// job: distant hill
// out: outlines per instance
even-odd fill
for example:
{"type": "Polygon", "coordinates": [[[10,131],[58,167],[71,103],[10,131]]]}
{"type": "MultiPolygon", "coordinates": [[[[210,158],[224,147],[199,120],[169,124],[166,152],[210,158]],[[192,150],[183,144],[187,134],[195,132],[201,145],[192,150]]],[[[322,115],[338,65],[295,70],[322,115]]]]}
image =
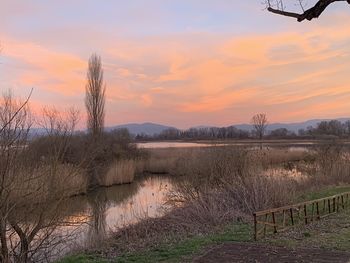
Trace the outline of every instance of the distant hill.
{"type": "MultiPolygon", "coordinates": [[[[107,131],[110,131],[114,129],[123,128],[128,128],[129,132],[135,135],[139,134],[154,135],[158,134],[167,129],[172,128],[177,128],[173,127],[159,124],[151,123],[144,123],[140,124],[134,123],[126,124],[109,127],[106,128],[107,131]]],[[[324,121],[329,121],[333,119],[314,119],[312,120],[308,120],[304,122],[290,123],[272,123],[268,125],[268,131],[269,131],[281,128],[285,128],[289,130],[297,133],[301,129],[306,129],[311,126],[312,127],[316,127],[319,122],[324,121]]],[[[231,125],[239,129],[249,131],[253,129],[253,126],[250,124],[237,124],[235,125],[231,125]]],[[[209,128],[215,126],[205,125],[202,125],[193,127],[191,128],[209,128]]],[[[350,120],[350,118],[339,118],[336,120],[343,122],[350,120]]]]}
{"type": "MultiPolygon", "coordinates": [[[[150,136],[159,134],[163,131],[171,128],[176,129],[175,127],[169,126],[153,123],[140,123],[142,124],[134,123],[125,124],[107,127],[105,129],[107,132],[116,129],[124,128],[128,129],[130,133],[136,135],[140,134],[144,134],[150,136]]],[[[301,129],[305,129],[305,130],[309,127],[316,127],[316,125],[322,121],[329,121],[333,119],[314,119],[312,120],[308,120],[304,122],[292,123],[272,123],[268,125],[268,131],[269,131],[281,128],[285,128],[289,130],[297,133],[301,129]]],[[[30,137],[40,136],[45,134],[45,130],[41,128],[33,128],[30,132],[30,137]]],[[[239,129],[247,131],[251,131],[254,127],[250,124],[237,124],[235,125],[231,125],[239,129]]],[[[197,126],[191,128],[210,128],[215,126],[205,125],[197,126]]],[[[339,118],[336,120],[343,122],[350,120],[350,118],[339,118]]]]}
{"type": "Polygon", "coordinates": [[[34,138],[42,136],[47,134],[47,131],[43,128],[32,128],[29,130],[28,137],[29,135],[29,139],[34,139],[34,138]]]}
{"type": "Polygon", "coordinates": [[[106,131],[111,131],[115,129],[125,128],[129,130],[130,133],[135,135],[139,134],[143,134],[151,136],[157,134],[158,134],[165,130],[170,128],[174,128],[175,127],[168,126],[152,123],[145,123],[139,124],[135,123],[132,123],[128,124],[118,125],[110,127],[106,127],[106,131]]]}

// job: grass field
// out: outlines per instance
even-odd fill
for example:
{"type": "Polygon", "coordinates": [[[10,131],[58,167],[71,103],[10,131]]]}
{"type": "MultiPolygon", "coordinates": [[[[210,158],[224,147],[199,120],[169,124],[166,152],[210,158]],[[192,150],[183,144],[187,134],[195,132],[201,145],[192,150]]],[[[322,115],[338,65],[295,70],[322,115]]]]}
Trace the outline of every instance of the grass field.
{"type": "Polygon", "coordinates": [[[305,226],[299,226],[277,235],[268,237],[264,242],[268,242],[273,245],[284,246],[295,248],[318,248],[332,250],[350,251],[350,210],[346,210],[343,212],[332,215],[326,219],[315,222],[305,226]]]}

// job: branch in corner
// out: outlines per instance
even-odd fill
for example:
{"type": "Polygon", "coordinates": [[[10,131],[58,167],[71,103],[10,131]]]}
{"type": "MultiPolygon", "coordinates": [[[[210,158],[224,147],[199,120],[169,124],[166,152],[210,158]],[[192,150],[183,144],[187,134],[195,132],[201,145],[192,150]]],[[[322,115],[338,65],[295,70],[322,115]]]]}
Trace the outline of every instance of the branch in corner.
{"type": "Polygon", "coordinates": [[[305,20],[305,19],[310,21],[315,18],[318,18],[325,10],[329,5],[335,2],[345,1],[349,4],[350,4],[350,0],[319,0],[313,7],[300,14],[277,9],[270,6],[267,9],[268,11],[273,13],[276,14],[284,16],[296,18],[298,22],[301,22],[305,20]]]}

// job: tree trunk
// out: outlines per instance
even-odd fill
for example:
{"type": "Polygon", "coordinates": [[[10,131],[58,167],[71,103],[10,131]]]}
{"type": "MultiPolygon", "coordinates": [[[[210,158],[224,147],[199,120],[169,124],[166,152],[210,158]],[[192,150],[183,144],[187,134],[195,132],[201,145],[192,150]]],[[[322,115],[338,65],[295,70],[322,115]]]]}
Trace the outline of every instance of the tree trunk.
{"type": "Polygon", "coordinates": [[[0,262],[6,263],[10,263],[8,250],[7,244],[6,231],[6,221],[2,218],[1,217],[0,224],[0,233],[1,247],[1,251],[0,262]]]}

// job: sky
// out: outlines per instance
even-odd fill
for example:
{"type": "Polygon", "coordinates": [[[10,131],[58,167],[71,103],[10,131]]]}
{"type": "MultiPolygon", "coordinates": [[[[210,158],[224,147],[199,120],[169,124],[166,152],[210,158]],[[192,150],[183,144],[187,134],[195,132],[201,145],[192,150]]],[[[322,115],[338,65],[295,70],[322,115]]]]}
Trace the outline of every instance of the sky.
{"type": "Polygon", "coordinates": [[[201,125],[226,126],[239,123],[249,123],[255,113],[266,113],[270,122],[295,122],[317,118],[350,117],[350,7],[344,2],[333,4],[317,21],[298,23],[295,19],[274,15],[266,11],[260,0],[99,0],[63,0],[59,1],[39,0],[0,0],[0,41],[1,45],[0,62],[0,92],[12,90],[15,95],[24,98],[33,89],[30,105],[34,114],[39,116],[42,108],[48,106],[63,110],[73,106],[81,111],[81,127],[85,126],[85,108],[84,103],[87,62],[92,53],[98,53],[102,58],[106,87],[106,126],[128,123],[154,122],[184,128],[201,125]]]}

